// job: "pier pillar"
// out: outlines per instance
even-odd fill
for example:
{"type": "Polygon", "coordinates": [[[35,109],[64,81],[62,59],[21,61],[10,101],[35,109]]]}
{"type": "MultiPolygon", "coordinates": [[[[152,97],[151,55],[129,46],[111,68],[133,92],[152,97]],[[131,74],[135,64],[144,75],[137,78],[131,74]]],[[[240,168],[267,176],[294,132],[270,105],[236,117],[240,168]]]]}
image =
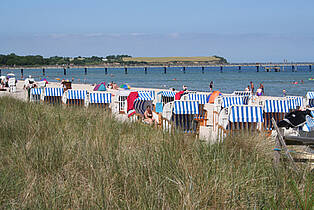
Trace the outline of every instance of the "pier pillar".
{"type": "Polygon", "coordinates": [[[241,70],[241,66],[238,67],[239,73],[241,70]]]}
{"type": "Polygon", "coordinates": [[[256,71],[259,72],[259,66],[256,66],[256,71]]]}
{"type": "Polygon", "coordinates": [[[295,72],[295,67],[296,66],[292,65],[292,72],[295,72]]]}
{"type": "Polygon", "coordinates": [[[85,75],[87,75],[87,68],[83,69],[85,70],[85,75]]]}
{"type": "Polygon", "coordinates": [[[277,71],[278,73],[278,70],[276,66],[274,68],[276,73],[277,71]]]}
{"type": "Polygon", "coordinates": [[[128,71],[127,67],[126,66],[124,69],[125,70],[125,74],[128,74],[127,70],[128,71]]]}
{"type": "Polygon", "coordinates": [[[164,73],[165,75],[167,71],[167,67],[164,67],[164,73]]]}
{"type": "Polygon", "coordinates": [[[21,78],[25,77],[24,76],[24,69],[21,69],[21,78]]]}
{"type": "Polygon", "coordinates": [[[204,74],[204,69],[206,68],[202,67],[202,74],[204,74]]]}
{"type": "Polygon", "coordinates": [[[147,67],[145,67],[144,70],[145,74],[147,74],[147,67]]]}
{"type": "MultiPolygon", "coordinates": [[[[309,65],[309,70],[311,73],[312,67],[312,65],[309,65]]],[[[0,69],[0,73],[1,75],[1,71],[0,69]]]]}
{"type": "Polygon", "coordinates": [[[183,67],[183,72],[185,75],[186,71],[186,67],[183,67]]]}
{"type": "Polygon", "coordinates": [[[220,66],[220,71],[222,74],[223,70],[223,66],[220,66]]]}
{"type": "Polygon", "coordinates": [[[108,72],[108,68],[105,68],[105,73],[107,76],[108,72]]]}
{"type": "Polygon", "coordinates": [[[43,76],[45,76],[45,68],[42,69],[43,76]]]}
{"type": "Polygon", "coordinates": [[[66,75],[66,68],[64,68],[64,75],[66,75]]]}
{"type": "Polygon", "coordinates": [[[1,68],[0,70],[0,77],[2,75],[1,68]]]}

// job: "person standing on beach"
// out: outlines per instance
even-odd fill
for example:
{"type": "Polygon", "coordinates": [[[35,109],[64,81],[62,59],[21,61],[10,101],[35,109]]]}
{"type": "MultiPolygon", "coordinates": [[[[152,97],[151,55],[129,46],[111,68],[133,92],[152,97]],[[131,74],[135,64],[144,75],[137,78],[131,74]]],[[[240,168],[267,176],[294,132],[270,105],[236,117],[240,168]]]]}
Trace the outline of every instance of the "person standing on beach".
{"type": "Polygon", "coordinates": [[[283,89],[283,97],[286,97],[286,91],[287,90],[283,89]]]}
{"type": "Polygon", "coordinates": [[[262,95],[265,95],[264,91],[264,87],[262,83],[260,83],[260,87],[262,91],[262,95]]]}
{"type": "Polygon", "coordinates": [[[210,91],[214,90],[213,89],[213,81],[211,81],[209,85],[210,91]]]}
{"type": "Polygon", "coordinates": [[[252,93],[254,94],[254,85],[252,81],[250,83],[252,93]]]}

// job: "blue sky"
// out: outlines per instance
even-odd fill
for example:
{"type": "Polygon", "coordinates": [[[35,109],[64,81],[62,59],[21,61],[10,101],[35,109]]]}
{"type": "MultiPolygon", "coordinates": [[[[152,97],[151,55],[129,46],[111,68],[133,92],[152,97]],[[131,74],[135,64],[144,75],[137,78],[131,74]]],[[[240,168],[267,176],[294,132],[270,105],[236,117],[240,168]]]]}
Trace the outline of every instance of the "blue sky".
{"type": "Polygon", "coordinates": [[[135,0],[131,1],[95,0],[55,0],[51,1],[39,0],[1,0],[0,9],[0,53],[5,54],[13,52],[21,55],[32,54],[40,54],[46,56],[58,55],[63,56],[89,56],[93,55],[104,56],[111,54],[128,54],[134,56],[198,56],[219,55],[225,57],[231,62],[273,62],[286,60],[291,61],[314,61],[314,24],[314,0],[308,0],[279,0],[275,1],[263,0],[221,0],[217,1],[203,0],[188,1],[184,0],[166,0],[153,1],[135,0]]]}

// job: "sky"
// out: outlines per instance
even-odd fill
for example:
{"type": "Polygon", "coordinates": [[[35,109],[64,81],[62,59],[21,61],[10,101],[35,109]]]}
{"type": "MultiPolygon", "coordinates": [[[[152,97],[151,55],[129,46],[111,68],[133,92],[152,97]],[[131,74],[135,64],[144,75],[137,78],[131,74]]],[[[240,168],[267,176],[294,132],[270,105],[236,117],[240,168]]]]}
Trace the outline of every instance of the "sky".
{"type": "Polygon", "coordinates": [[[53,0],[1,0],[0,9],[0,54],[15,53],[19,55],[39,54],[47,57],[56,55],[61,56],[105,56],[113,54],[127,54],[134,57],[149,56],[207,56],[216,55],[224,57],[230,62],[281,62],[285,59],[291,62],[314,62],[314,38],[314,0],[308,0],[221,0],[217,1],[207,0],[160,0],[156,1],[142,0],[53,0]]]}

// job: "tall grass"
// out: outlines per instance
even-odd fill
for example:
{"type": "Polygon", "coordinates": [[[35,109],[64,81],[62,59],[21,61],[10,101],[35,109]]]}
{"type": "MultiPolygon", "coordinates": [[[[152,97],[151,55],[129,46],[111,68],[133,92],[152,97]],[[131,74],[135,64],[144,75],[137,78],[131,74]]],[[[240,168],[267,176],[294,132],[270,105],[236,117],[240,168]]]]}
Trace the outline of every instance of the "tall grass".
{"type": "Polygon", "coordinates": [[[313,174],[305,169],[296,174],[285,167],[274,168],[271,159],[272,147],[262,136],[240,136],[227,139],[223,144],[211,146],[200,142],[191,137],[178,134],[170,135],[146,125],[117,122],[113,117],[99,109],[66,108],[62,107],[27,103],[4,97],[0,100],[0,208],[50,208],[54,209],[75,208],[100,208],[143,209],[152,208],[156,209],[209,208],[292,208],[311,209],[313,201],[312,188],[313,174]]]}

